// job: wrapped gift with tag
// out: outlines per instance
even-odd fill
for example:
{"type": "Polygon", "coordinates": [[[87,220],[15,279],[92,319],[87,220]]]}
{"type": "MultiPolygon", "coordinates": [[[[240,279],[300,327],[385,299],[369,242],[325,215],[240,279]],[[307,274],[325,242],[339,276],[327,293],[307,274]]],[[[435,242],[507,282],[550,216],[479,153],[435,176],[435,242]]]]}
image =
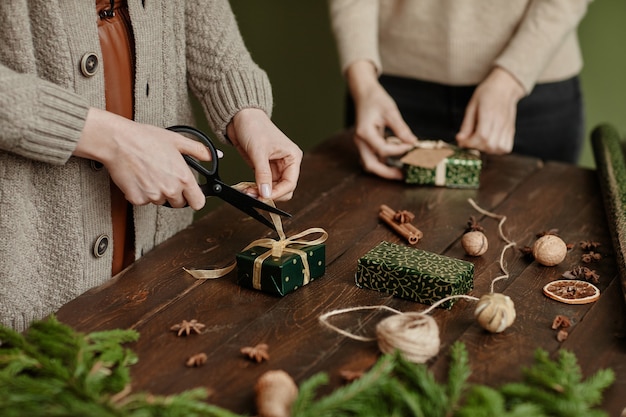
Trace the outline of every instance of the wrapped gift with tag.
{"type": "Polygon", "coordinates": [[[442,141],[420,141],[419,146],[410,151],[401,158],[399,162],[404,175],[404,181],[408,184],[416,184],[442,186],[450,188],[478,188],[480,183],[480,176],[482,165],[479,151],[460,148],[442,141]]]}
{"type": "Polygon", "coordinates": [[[272,254],[272,246],[276,241],[269,242],[265,245],[256,241],[257,245],[250,247],[236,255],[238,282],[242,286],[281,296],[283,296],[324,275],[325,271],[325,244],[321,243],[315,244],[304,244],[291,242],[277,253],[272,254]]]}
{"type": "MultiPolygon", "coordinates": [[[[366,288],[383,292],[402,298],[425,304],[432,304],[451,295],[466,294],[473,289],[474,264],[469,262],[410,247],[383,241],[360,258],[357,263],[356,285],[361,288],[366,288]]],[[[450,308],[455,300],[449,300],[441,304],[441,307],[450,308]]]]}

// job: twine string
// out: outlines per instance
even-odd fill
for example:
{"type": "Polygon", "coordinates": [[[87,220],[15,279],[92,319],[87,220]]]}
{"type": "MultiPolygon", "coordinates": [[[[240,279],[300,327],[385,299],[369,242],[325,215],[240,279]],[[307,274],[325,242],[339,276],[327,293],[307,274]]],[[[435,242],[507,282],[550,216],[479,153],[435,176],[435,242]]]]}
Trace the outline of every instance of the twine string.
{"type": "MultiPolygon", "coordinates": [[[[380,349],[383,353],[390,353],[398,349],[408,361],[419,363],[423,363],[438,354],[440,345],[439,330],[436,322],[429,314],[438,306],[450,300],[459,298],[476,301],[480,301],[478,297],[462,294],[457,294],[445,297],[435,302],[426,309],[420,312],[402,312],[385,305],[367,306],[358,306],[333,310],[319,316],[319,321],[328,328],[346,337],[359,341],[368,342],[377,341],[380,349]],[[394,313],[378,323],[376,327],[376,337],[363,336],[349,332],[329,322],[329,317],[363,310],[384,310],[394,313]]],[[[500,254],[499,263],[503,274],[493,279],[491,283],[490,293],[494,293],[494,284],[498,281],[508,278],[509,274],[504,261],[504,255],[508,249],[517,246],[515,242],[507,238],[503,231],[503,226],[507,216],[495,214],[481,208],[470,197],[469,202],[478,212],[489,217],[499,220],[498,229],[500,237],[507,243],[500,254]]]]}
{"type": "Polygon", "coordinates": [[[516,243],[508,238],[503,231],[503,225],[507,218],[505,215],[499,215],[488,211],[480,207],[472,198],[468,198],[468,202],[472,205],[475,210],[482,214],[494,219],[499,220],[498,227],[499,236],[507,243],[502,250],[500,255],[499,262],[500,268],[503,274],[493,279],[490,286],[490,292],[494,293],[494,284],[498,281],[509,278],[510,274],[504,260],[504,255],[509,248],[516,246],[516,243]]]}

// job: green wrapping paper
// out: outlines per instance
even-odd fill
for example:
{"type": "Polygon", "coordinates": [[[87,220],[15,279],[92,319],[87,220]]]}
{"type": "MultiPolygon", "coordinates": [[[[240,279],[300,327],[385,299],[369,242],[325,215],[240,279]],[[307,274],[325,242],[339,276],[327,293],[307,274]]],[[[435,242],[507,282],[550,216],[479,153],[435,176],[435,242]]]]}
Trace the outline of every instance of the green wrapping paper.
{"type": "Polygon", "coordinates": [[[604,124],[595,128],[592,133],[592,144],[605,210],[609,223],[609,227],[618,265],[623,294],[626,300],[626,164],[622,148],[622,141],[617,131],[613,126],[604,124]]]}
{"type": "MultiPolygon", "coordinates": [[[[474,265],[469,262],[405,246],[383,241],[360,258],[357,264],[356,285],[361,288],[366,288],[383,292],[402,298],[425,304],[431,304],[451,295],[467,294],[473,287],[474,265]]],[[[450,308],[456,300],[450,300],[440,305],[444,308],[450,308]]]]}
{"type": "Polygon", "coordinates": [[[412,184],[443,186],[450,188],[479,188],[482,163],[480,155],[477,151],[464,149],[443,142],[427,141],[422,141],[422,147],[413,149],[400,160],[405,183],[412,184]]]}
{"type": "MultiPolygon", "coordinates": [[[[260,282],[256,284],[253,279],[254,264],[256,259],[271,250],[266,247],[254,246],[236,255],[238,284],[245,287],[252,288],[276,295],[283,296],[309,283],[305,277],[303,259],[299,254],[285,252],[279,257],[268,256],[261,265],[260,282]]],[[[325,244],[319,244],[310,246],[294,244],[289,247],[301,251],[306,254],[310,275],[310,281],[320,277],[325,274],[325,244]]]]}

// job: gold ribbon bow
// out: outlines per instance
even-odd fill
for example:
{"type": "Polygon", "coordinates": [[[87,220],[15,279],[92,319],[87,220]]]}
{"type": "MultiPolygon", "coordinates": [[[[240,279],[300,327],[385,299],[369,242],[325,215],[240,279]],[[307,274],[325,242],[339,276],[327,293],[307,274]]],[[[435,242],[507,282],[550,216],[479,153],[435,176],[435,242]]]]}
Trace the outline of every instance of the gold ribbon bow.
{"type": "MultiPolygon", "coordinates": [[[[323,243],[328,239],[328,233],[322,228],[316,227],[307,229],[290,237],[286,237],[283,228],[280,216],[270,212],[270,216],[278,234],[279,239],[265,238],[257,239],[245,247],[242,251],[245,251],[255,246],[259,246],[271,249],[256,258],[253,265],[253,288],[261,290],[261,271],[263,262],[269,257],[280,258],[284,252],[297,254],[302,259],[304,276],[303,285],[310,283],[310,270],[307,258],[307,254],[302,250],[290,247],[292,245],[302,245],[311,246],[323,243]],[[322,234],[318,238],[310,240],[300,239],[306,236],[317,233],[322,234]]],[[[184,268],[184,270],[197,279],[212,279],[221,277],[227,274],[235,268],[236,261],[224,268],[209,270],[191,270],[184,268]]],[[[240,189],[251,185],[248,183],[239,183],[235,187],[240,189]]],[[[274,206],[273,200],[269,199],[261,199],[267,204],[274,206]]]]}

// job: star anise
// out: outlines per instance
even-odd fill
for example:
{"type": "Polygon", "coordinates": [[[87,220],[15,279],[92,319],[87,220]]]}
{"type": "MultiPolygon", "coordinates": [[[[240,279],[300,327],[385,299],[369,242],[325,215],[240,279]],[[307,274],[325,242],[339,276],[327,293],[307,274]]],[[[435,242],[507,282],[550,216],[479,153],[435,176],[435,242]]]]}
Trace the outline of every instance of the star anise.
{"type": "Polygon", "coordinates": [[[189,367],[197,367],[201,366],[205,364],[207,360],[207,355],[204,353],[197,353],[199,354],[192,355],[186,362],[186,366],[189,367]]]}
{"type": "Polygon", "coordinates": [[[571,326],[571,322],[569,318],[563,315],[557,315],[554,319],[551,327],[555,330],[560,329],[565,329],[570,327],[571,326]]]}
{"type": "Polygon", "coordinates": [[[240,349],[241,353],[246,356],[250,359],[255,361],[259,363],[265,360],[269,360],[270,358],[268,351],[268,345],[264,343],[260,343],[253,347],[244,347],[240,349]]]}
{"type": "Polygon", "coordinates": [[[587,240],[580,242],[580,247],[584,250],[594,250],[598,248],[598,247],[602,245],[598,242],[587,240]]]}
{"type": "Polygon", "coordinates": [[[206,327],[205,324],[199,322],[195,319],[190,321],[184,320],[180,323],[172,326],[170,328],[171,331],[176,331],[178,336],[182,336],[183,334],[187,336],[194,332],[197,334],[200,334],[202,330],[206,327]]]}
{"type": "Polygon", "coordinates": [[[539,238],[546,235],[554,235],[558,236],[559,230],[555,228],[544,231],[542,231],[536,234],[536,237],[539,238]]]}
{"type": "Polygon", "coordinates": [[[465,232],[475,231],[479,231],[484,232],[484,229],[475,218],[474,216],[470,216],[467,225],[465,232]]]}
{"type": "Polygon", "coordinates": [[[596,284],[600,281],[599,280],[600,276],[596,272],[596,271],[584,266],[577,266],[571,270],[565,271],[562,275],[563,278],[570,279],[576,279],[583,280],[596,284]]]}
{"type": "Polygon", "coordinates": [[[345,382],[352,382],[362,377],[365,371],[340,370],[340,374],[342,378],[345,382]]]}
{"type": "Polygon", "coordinates": [[[412,213],[406,210],[397,210],[393,216],[393,220],[400,224],[410,223],[415,217],[416,216],[412,213]]]}
{"type": "Polygon", "coordinates": [[[562,330],[559,330],[556,337],[558,342],[562,342],[566,340],[569,334],[566,330],[560,329],[562,330]]]}
{"type": "Polygon", "coordinates": [[[524,247],[520,247],[519,250],[522,254],[524,257],[532,259],[533,258],[532,247],[528,246],[522,246],[524,247]]]}
{"type": "Polygon", "coordinates": [[[581,256],[581,261],[585,263],[590,263],[595,261],[599,261],[603,258],[601,254],[596,252],[591,251],[587,253],[586,253],[581,256]]]}

